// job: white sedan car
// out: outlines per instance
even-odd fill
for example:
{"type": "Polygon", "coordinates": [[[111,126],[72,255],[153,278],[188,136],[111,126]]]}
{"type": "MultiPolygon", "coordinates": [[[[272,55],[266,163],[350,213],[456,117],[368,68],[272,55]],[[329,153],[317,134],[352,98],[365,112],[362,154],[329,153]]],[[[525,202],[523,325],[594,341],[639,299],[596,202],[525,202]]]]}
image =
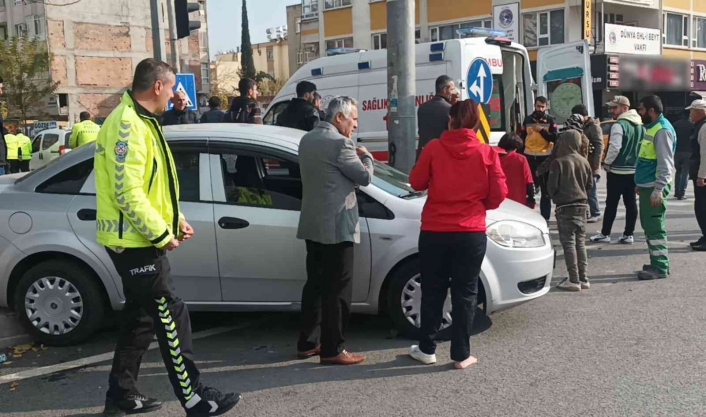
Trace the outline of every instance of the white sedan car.
{"type": "MultiPolygon", "coordinates": [[[[181,209],[196,231],[194,238],[169,255],[176,291],[193,310],[250,311],[299,311],[301,292],[306,279],[305,243],[296,239],[302,191],[297,153],[302,132],[278,127],[230,124],[178,125],[164,129],[176,162],[181,190],[181,209]]],[[[29,174],[0,177],[0,306],[14,308],[30,331],[45,344],[73,344],[91,335],[99,326],[108,309],[119,310],[125,302],[120,279],[104,248],[96,242],[96,205],[93,167],[94,145],[84,146],[29,174]]],[[[388,313],[398,330],[412,335],[420,323],[420,280],[417,244],[422,210],[426,197],[409,188],[407,175],[376,162],[374,184],[359,190],[361,244],[356,246],[353,291],[353,312],[368,314],[388,313]]],[[[488,249],[482,268],[479,302],[487,314],[538,298],[548,292],[555,260],[546,223],[538,213],[508,200],[498,209],[488,213],[488,249]]],[[[444,327],[451,326],[450,302],[446,303],[444,327]]]]}

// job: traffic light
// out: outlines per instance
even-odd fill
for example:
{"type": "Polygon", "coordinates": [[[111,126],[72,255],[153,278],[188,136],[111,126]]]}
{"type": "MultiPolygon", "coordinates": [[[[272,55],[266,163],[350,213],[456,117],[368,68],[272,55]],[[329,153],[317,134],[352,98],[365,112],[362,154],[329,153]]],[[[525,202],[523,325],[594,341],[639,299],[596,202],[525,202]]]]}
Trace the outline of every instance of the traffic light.
{"type": "Polygon", "coordinates": [[[192,12],[199,11],[199,4],[196,2],[190,2],[187,0],[174,0],[174,6],[177,34],[177,39],[181,39],[189,36],[191,31],[198,30],[201,26],[200,20],[190,20],[189,15],[192,12]]]}

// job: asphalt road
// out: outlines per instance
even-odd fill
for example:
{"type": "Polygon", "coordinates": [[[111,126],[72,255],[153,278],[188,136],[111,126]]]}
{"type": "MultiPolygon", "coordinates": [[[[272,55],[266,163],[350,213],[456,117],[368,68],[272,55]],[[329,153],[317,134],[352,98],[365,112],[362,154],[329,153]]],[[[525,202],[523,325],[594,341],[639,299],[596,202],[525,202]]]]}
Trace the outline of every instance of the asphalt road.
{"type": "MultiPolygon", "coordinates": [[[[411,342],[395,335],[387,318],[355,316],[348,332],[348,349],[369,355],[366,363],[348,368],[320,366],[316,360],[294,360],[297,314],[193,314],[197,332],[229,325],[246,327],[196,340],[194,346],[203,381],[218,388],[243,392],[244,400],[229,416],[519,416],[705,416],[706,356],[706,311],[703,300],[706,295],[706,254],[691,252],[686,245],[700,236],[689,202],[670,201],[669,221],[672,276],[656,282],[638,282],[634,275],[648,259],[644,236],[639,228],[635,245],[589,245],[592,289],[578,293],[550,292],[547,296],[505,312],[478,318],[471,348],[480,362],[463,372],[451,368],[447,343],[440,344],[438,365],[423,366],[405,356],[411,342]]],[[[20,381],[14,390],[0,379],[0,416],[91,416],[101,412],[110,361],[105,361],[20,381]]],[[[32,370],[111,351],[114,332],[111,328],[80,347],[31,350],[9,365],[0,365],[0,378],[11,373],[32,370]]],[[[139,389],[166,401],[165,407],[151,416],[183,416],[174,398],[159,355],[154,349],[144,358],[139,389]]],[[[561,255],[554,282],[566,275],[561,255]]],[[[624,223],[618,219],[613,231],[616,239],[624,223]]],[[[601,225],[589,225],[592,233],[601,225]]]]}

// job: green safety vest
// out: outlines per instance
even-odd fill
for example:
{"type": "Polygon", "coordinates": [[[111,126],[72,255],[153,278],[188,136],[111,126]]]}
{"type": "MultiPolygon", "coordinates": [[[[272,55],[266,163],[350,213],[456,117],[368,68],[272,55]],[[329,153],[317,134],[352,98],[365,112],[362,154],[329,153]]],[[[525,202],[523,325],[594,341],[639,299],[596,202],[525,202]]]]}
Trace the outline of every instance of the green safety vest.
{"type": "Polygon", "coordinates": [[[100,130],[96,143],[94,166],[96,182],[97,216],[97,241],[107,247],[139,248],[153,246],[160,248],[166,245],[178,234],[179,220],[183,219],[179,209],[179,186],[175,163],[156,116],[143,108],[132,97],[129,90],[123,96],[120,104],[108,117],[100,130]]]}
{"type": "Polygon", "coordinates": [[[74,149],[80,146],[96,141],[100,128],[101,127],[89,119],[88,120],[75,124],[73,128],[72,133],[69,139],[69,148],[74,149]]]}
{"type": "Polygon", "coordinates": [[[676,132],[670,123],[663,117],[662,117],[651,126],[647,125],[644,137],[640,144],[636,166],[635,175],[635,184],[653,186],[656,180],[658,163],[656,149],[654,143],[655,138],[661,130],[667,130],[671,132],[674,138],[673,149],[673,153],[676,149],[677,142],[676,139],[676,132]]]}
{"type": "Polygon", "coordinates": [[[16,135],[10,134],[4,135],[7,149],[7,154],[6,156],[7,160],[19,160],[19,153],[18,151],[21,145],[19,140],[16,135]]]}
{"type": "Polygon", "coordinates": [[[23,161],[28,161],[32,159],[32,144],[30,138],[23,134],[19,133],[19,134],[15,135],[20,143],[20,148],[22,153],[22,157],[23,161]]]}

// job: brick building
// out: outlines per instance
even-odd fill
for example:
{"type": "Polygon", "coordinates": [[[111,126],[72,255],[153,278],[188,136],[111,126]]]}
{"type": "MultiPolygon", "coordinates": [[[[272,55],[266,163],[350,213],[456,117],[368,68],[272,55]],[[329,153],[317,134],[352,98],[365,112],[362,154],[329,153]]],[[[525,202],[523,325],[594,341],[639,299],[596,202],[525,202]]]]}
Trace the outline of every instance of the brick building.
{"type": "MultiPolygon", "coordinates": [[[[150,0],[57,0],[49,4],[19,0],[0,0],[0,38],[25,34],[45,40],[50,51],[54,57],[51,74],[53,81],[60,83],[55,95],[48,98],[46,111],[58,120],[78,121],[78,113],[88,111],[98,118],[106,117],[119,101],[121,94],[130,86],[135,66],[142,60],[153,56],[152,31],[150,15],[150,0]]],[[[199,0],[201,7],[199,13],[203,27],[188,38],[178,41],[182,67],[182,71],[196,74],[198,90],[205,96],[210,92],[210,71],[208,54],[206,0],[199,0]]],[[[163,1],[161,9],[163,16],[161,30],[165,31],[168,52],[169,44],[166,2],[163,1]]],[[[196,11],[191,17],[195,20],[196,11]]]]}

